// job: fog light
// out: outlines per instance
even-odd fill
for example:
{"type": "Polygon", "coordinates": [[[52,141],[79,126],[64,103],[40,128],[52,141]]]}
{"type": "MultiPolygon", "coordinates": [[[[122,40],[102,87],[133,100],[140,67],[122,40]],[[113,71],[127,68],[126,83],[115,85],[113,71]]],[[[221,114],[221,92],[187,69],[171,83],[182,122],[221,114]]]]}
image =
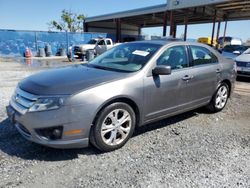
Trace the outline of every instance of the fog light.
{"type": "Polygon", "coordinates": [[[52,134],[55,139],[57,139],[61,138],[62,133],[61,130],[57,129],[54,129],[52,134]]]}
{"type": "Polygon", "coordinates": [[[40,136],[49,140],[57,140],[62,138],[63,128],[63,126],[56,126],[58,127],[44,128],[40,129],[36,129],[37,134],[40,136]]]}

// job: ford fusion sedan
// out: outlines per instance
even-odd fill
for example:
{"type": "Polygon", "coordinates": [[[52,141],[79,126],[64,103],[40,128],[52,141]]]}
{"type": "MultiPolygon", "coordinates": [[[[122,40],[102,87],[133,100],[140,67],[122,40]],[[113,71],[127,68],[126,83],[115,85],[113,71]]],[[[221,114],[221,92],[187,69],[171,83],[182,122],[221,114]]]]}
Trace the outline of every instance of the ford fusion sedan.
{"type": "Polygon", "coordinates": [[[161,41],[145,41],[139,42],[126,43],[113,48],[86,64],[76,65],[45,71],[31,76],[21,81],[18,85],[7,109],[8,116],[23,137],[33,142],[55,148],[76,148],[87,147],[90,143],[100,150],[105,151],[111,151],[122,147],[133,134],[135,127],[143,125],[200,107],[205,106],[213,112],[221,111],[225,106],[234,87],[235,77],[235,66],[232,60],[223,58],[220,54],[208,46],[196,43],[161,41]]]}

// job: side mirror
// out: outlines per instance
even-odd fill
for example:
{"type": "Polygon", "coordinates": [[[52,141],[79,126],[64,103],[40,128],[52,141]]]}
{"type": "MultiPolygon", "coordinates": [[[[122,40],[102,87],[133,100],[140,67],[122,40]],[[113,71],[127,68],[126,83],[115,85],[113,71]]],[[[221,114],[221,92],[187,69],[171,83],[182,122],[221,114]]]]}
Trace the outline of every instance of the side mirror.
{"type": "Polygon", "coordinates": [[[172,67],[168,66],[159,65],[155,67],[152,71],[153,75],[170,75],[171,73],[171,68],[172,67]]]}
{"type": "Polygon", "coordinates": [[[233,51],[233,54],[236,55],[240,55],[242,53],[239,51],[233,51]]]}

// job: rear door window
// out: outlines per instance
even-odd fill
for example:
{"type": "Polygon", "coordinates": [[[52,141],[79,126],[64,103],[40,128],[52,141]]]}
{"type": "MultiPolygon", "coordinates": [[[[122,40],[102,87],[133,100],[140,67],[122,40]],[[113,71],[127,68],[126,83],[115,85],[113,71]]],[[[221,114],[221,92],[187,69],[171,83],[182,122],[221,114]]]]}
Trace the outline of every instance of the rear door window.
{"type": "Polygon", "coordinates": [[[106,44],[109,45],[111,45],[111,41],[110,40],[106,40],[106,44]]]}
{"type": "Polygon", "coordinates": [[[192,62],[193,66],[203,65],[207,64],[218,63],[218,59],[211,51],[204,47],[198,46],[190,46],[192,58],[193,61],[192,62]]]}

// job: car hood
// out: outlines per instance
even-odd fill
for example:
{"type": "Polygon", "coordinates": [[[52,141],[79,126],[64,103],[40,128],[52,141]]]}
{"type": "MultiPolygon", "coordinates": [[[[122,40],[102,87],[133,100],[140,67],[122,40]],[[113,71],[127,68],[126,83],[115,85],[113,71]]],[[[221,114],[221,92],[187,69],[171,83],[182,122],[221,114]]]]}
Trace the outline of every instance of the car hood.
{"type": "Polygon", "coordinates": [[[223,50],[222,55],[223,57],[233,59],[234,60],[237,56],[238,58],[238,56],[234,54],[229,52],[224,52],[223,50]]]}
{"type": "Polygon", "coordinates": [[[77,47],[79,47],[83,50],[94,49],[95,45],[96,44],[85,44],[81,45],[77,45],[77,47]]]}
{"type": "Polygon", "coordinates": [[[239,56],[236,58],[236,61],[246,62],[250,62],[250,54],[243,54],[239,56]]]}
{"type": "Polygon", "coordinates": [[[71,66],[68,66],[60,68],[43,71],[37,74],[31,75],[33,76],[28,77],[19,83],[19,87],[23,90],[30,93],[37,95],[70,95],[83,90],[102,84],[121,79],[126,77],[130,75],[129,73],[116,72],[98,69],[89,67],[85,65],[75,65],[71,66]]]}

